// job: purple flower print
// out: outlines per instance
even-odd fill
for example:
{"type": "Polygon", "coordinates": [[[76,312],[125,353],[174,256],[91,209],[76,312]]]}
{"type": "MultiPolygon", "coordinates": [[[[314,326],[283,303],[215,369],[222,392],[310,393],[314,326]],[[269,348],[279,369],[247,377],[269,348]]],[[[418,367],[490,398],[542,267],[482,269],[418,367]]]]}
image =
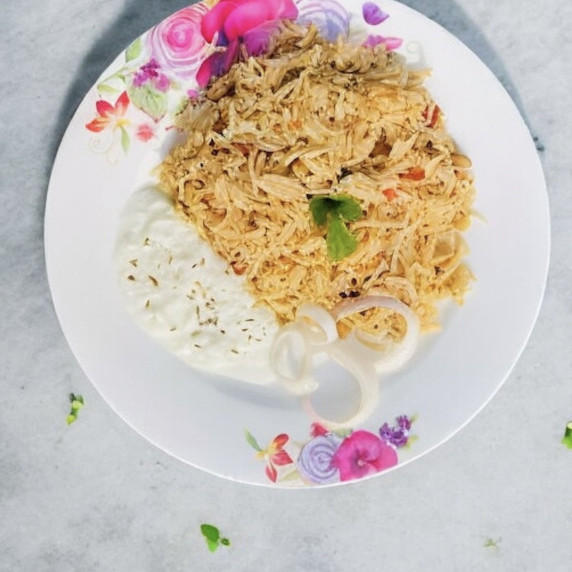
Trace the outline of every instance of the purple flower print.
{"type": "Polygon", "coordinates": [[[376,4],[372,2],[365,2],[362,7],[362,12],[364,19],[368,24],[372,25],[376,25],[381,23],[386,20],[389,16],[389,14],[385,12],[376,4]]]}
{"type": "Polygon", "coordinates": [[[302,477],[314,483],[326,483],[335,482],[339,480],[338,468],[333,464],[333,458],[342,439],[333,434],[329,433],[316,436],[304,445],[300,452],[297,462],[297,467],[302,477]]]}
{"type": "Polygon", "coordinates": [[[390,426],[387,422],[383,424],[379,431],[380,436],[383,441],[398,448],[405,446],[408,443],[412,421],[407,416],[403,415],[396,418],[396,425],[390,426]]]}
{"type": "Polygon", "coordinates": [[[410,418],[405,415],[401,415],[396,418],[396,420],[398,424],[398,426],[408,431],[411,429],[412,421],[410,418]]]}
{"type": "Polygon", "coordinates": [[[133,77],[133,83],[134,87],[139,87],[149,83],[158,91],[165,92],[170,88],[170,80],[160,71],[160,66],[155,59],[151,59],[148,63],[140,67],[133,77]]]}
{"type": "Polygon", "coordinates": [[[297,22],[303,25],[314,24],[317,28],[321,36],[330,42],[334,42],[341,36],[345,38],[348,35],[349,29],[350,16],[345,7],[335,0],[298,0],[297,4],[299,11],[297,22]]]}

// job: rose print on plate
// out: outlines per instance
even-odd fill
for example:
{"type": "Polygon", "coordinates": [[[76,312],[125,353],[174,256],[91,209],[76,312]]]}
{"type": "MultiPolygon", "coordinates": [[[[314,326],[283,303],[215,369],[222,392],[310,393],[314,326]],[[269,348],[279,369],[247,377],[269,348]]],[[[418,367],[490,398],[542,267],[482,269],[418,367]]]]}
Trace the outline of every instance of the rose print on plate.
{"type": "Polygon", "coordinates": [[[201,65],[210,52],[209,42],[201,35],[201,27],[204,16],[210,12],[206,3],[198,3],[180,10],[164,20],[149,31],[145,41],[150,58],[156,62],[161,70],[165,70],[180,79],[185,80],[193,79],[201,65]]]}

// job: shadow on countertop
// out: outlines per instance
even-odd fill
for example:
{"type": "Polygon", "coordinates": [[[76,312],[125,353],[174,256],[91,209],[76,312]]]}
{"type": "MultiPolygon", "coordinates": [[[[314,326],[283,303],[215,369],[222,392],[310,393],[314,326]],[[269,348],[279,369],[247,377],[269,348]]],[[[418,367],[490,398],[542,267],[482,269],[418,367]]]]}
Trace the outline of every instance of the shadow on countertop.
{"type": "MultiPolygon", "coordinates": [[[[110,28],[106,30],[86,56],[80,68],[82,72],[76,78],[66,96],[60,110],[56,130],[50,143],[51,163],[55,158],[59,144],[75,110],[104,69],[136,38],[155,24],[174,12],[194,2],[182,0],[125,0],[125,6],[121,14],[110,28]]],[[[513,100],[533,136],[538,152],[545,149],[529,123],[517,90],[511,80],[509,72],[497,55],[493,47],[470,18],[454,0],[438,0],[430,2],[423,0],[402,0],[402,3],[420,12],[445,28],[463,42],[484,62],[500,81],[513,100]]]]}

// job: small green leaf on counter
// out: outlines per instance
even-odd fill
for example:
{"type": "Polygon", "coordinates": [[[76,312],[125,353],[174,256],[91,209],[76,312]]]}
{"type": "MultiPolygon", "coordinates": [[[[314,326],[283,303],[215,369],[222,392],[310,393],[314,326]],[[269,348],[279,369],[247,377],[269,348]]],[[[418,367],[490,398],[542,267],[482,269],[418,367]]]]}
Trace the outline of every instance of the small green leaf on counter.
{"type": "Polygon", "coordinates": [[[206,539],[216,543],[218,543],[220,537],[220,533],[217,527],[209,524],[201,524],[201,532],[206,539]]]}
{"type": "Polygon", "coordinates": [[[572,449],[572,421],[569,421],[566,426],[564,435],[561,441],[561,443],[567,447],[567,448],[572,449]]]}
{"type": "Polygon", "coordinates": [[[79,411],[84,405],[84,399],[82,395],[69,394],[69,398],[71,406],[70,408],[70,412],[67,417],[66,421],[68,425],[76,421],[79,411]]]}
{"type": "Polygon", "coordinates": [[[483,545],[486,548],[499,548],[499,545],[501,541],[500,537],[496,539],[490,538],[486,539],[483,545]]]}
{"type": "Polygon", "coordinates": [[[328,226],[326,239],[328,256],[332,261],[339,261],[353,253],[357,247],[357,239],[348,229],[345,223],[359,220],[362,215],[361,206],[355,198],[345,194],[334,194],[336,195],[316,196],[312,198],[309,205],[314,222],[320,227],[328,226]]]}
{"type": "Polygon", "coordinates": [[[220,533],[218,528],[212,525],[208,524],[202,524],[200,528],[202,534],[205,538],[209,551],[214,552],[217,550],[220,545],[230,546],[230,540],[226,538],[221,537],[220,533]]]}

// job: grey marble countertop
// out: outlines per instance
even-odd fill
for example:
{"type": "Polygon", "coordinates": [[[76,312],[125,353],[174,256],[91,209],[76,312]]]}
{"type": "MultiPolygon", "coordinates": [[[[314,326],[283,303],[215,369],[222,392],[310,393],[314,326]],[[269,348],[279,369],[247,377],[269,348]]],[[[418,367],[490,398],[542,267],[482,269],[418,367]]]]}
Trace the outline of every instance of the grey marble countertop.
{"type": "Polygon", "coordinates": [[[535,138],[546,176],[552,215],[552,256],[546,295],[536,327],[519,362],[497,396],[464,430],[433,452],[393,473],[348,487],[300,492],[265,489],[227,482],[180,463],[145,441],[118,418],[93,388],[69,350],[55,316],[46,279],[43,243],[43,216],[49,175],[59,142],[76,107],[101,72],[128,43],[159,20],[184,5],[183,0],[19,0],[3,0],[0,24],[2,47],[0,94],[1,159],[0,290],[0,571],[125,572],[244,570],[299,571],[541,571],[566,572],[572,569],[572,452],[559,443],[566,423],[572,419],[571,213],[572,135],[572,3],[566,0],[479,0],[405,0],[408,4],[440,23],[473,49],[498,77],[513,98],[535,138]],[[216,523],[232,540],[232,547],[209,553],[198,529],[202,522],[216,523]],[[74,426],[65,425],[70,391],[83,394],[89,405],[74,426]]]}

